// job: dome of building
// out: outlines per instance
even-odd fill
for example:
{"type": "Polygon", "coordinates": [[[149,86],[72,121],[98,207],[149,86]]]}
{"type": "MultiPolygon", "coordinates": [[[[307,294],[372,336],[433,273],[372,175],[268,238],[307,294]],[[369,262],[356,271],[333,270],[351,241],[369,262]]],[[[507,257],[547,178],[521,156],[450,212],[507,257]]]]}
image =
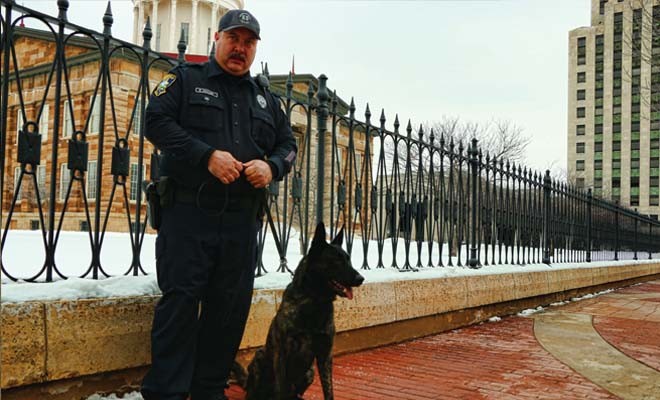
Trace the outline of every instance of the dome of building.
{"type": "Polygon", "coordinates": [[[187,45],[186,54],[209,54],[219,19],[229,10],[244,8],[244,0],[132,0],[134,5],[133,42],[137,44],[142,44],[142,32],[149,17],[153,34],[151,48],[157,51],[171,53],[178,53],[177,47],[182,31],[187,45]]]}

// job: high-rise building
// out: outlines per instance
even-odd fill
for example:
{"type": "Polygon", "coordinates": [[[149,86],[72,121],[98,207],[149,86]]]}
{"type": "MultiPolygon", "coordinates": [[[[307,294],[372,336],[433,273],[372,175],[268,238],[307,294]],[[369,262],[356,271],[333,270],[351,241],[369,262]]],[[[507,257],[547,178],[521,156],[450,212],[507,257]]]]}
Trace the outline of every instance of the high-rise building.
{"type": "Polygon", "coordinates": [[[168,53],[178,53],[177,47],[182,31],[187,45],[186,54],[199,54],[204,55],[209,53],[220,17],[230,10],[244,8],[244,0],[132,0],[134,5],[133,36],[133,43],[142,44],[142,31],[149,17],[152,31],[152,50],[168,53]]]}
{"type": "Polygon", "coordinates": [[[660,154],[660,0],[591,0],[591,25],[575,29],[569,32],[568,148],[568,171],[570,179],[579,187],[593,189],[594,196],[616,201],[656,218],[660,212],[659,200],[660,154]]]}

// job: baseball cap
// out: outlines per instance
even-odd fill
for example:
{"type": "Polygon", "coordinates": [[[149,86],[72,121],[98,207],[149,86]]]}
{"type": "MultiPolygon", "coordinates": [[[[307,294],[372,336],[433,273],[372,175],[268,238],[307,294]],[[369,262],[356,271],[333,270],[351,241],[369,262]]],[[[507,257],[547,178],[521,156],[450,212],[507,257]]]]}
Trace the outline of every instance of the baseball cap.
{"type": "Polygon", "coordinates": [[[248,11],[239,9],[237,10],[230,10],[225,14],[222,17],[219,22],[218,31],[228,31],[239,27],[245,28],[253,32],[259,40],[260,38],[260,26],[256,18],[248,11]]]}

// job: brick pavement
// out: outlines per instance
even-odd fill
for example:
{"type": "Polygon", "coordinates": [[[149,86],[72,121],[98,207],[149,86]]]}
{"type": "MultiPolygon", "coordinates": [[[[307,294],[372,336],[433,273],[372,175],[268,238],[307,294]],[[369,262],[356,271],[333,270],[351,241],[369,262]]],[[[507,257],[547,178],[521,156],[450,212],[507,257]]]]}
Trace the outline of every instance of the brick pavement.
{"type": "MultiPolygon", "coordinates": [[[[439,399],[588,399],[593,400],[618,398],[568,367],[541,347],[534,335],[534,319],[525,317],[514,316],[504,318],[499,322],[484,323],[404,343],[342,356],[335,358],[334,377],[335,400],[405,399],[414,400],[439,399]]],[[[660,369],[660,281],[627,288],[591,299],[550,308],[553,312],[594,313],[594,328],[608,342],[622,353],[643,363],[656,370],[660,369]],[[623,296],[630,294],[637,296],[631,299],[623,296]]],[[[318,378],[304,396],[308,400],[323,399],[318,378]]],[[[242,400],[244,396],[239,388],[231,387],[227,394],[231,400],[242,400]]],[[[660,398],[660,394],[649,394],[648,399],[660,398]]]]}

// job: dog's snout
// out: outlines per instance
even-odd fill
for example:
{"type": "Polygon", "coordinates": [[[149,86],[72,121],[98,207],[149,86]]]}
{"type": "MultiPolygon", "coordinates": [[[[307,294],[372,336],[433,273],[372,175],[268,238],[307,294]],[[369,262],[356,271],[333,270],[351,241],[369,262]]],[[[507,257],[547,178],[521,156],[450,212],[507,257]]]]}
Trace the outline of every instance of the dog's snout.
{"type": "Polygon", "coordinates": [[[355,286],[359,286],[364,282],[364,278],[361,274],[357,273],[355,279],[355,286]]]}

